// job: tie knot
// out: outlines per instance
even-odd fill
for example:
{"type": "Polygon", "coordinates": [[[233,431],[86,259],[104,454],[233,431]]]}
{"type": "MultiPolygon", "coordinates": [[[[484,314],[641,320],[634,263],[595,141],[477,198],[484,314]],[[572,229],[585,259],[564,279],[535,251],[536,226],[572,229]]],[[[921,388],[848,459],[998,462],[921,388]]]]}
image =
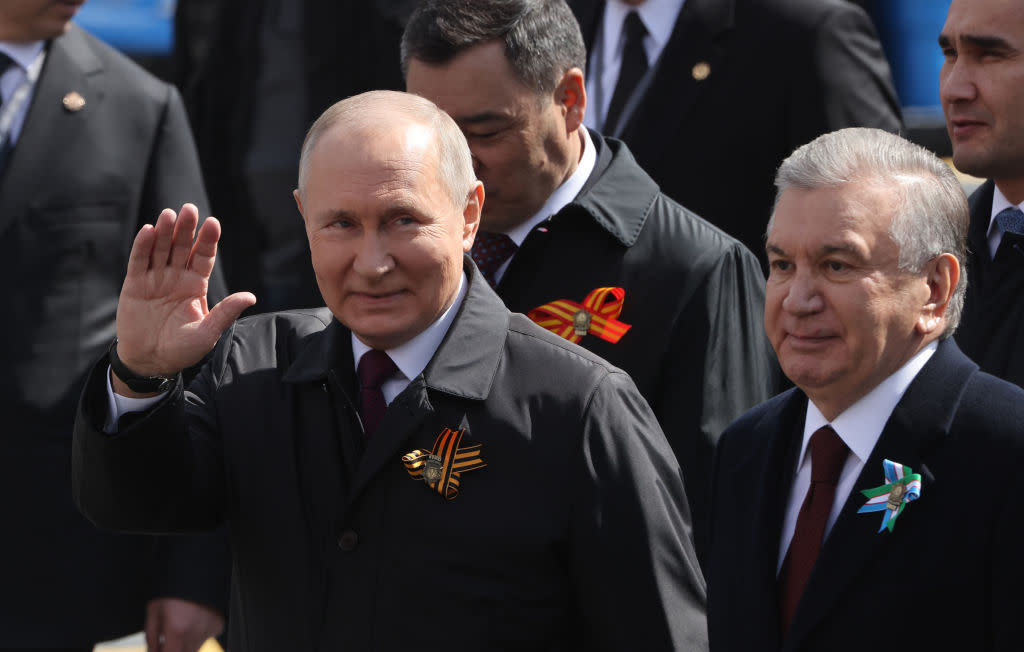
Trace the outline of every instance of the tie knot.
{"type": "Polygon", "coordinates": [[[384,351],[374,349],[366,352],[360,360],[357,366],[357,374],[361,388],[379,389],[384,381],[394,374],[397,370],[395,363],[384,351]]]}
{"type": "Polygon", "coordinates": [[[628,13],[625,19],[624,26],[624,32],[628,41],[642,40],[648,34],[648,30],[639,15],[637,11],[633,10],[628,13]]]}
{"type": "Polygon", "coordinates": [[[517,245],[507,234],[479,231],[476,236],[471,251],[471,256],[485,278],[492,287],[496,285],[496,274],[501,265],[513,255],[517,249],[517,245]]]}
{"type": "Polygon", "coordinates": [[[812,464],[811,473],[811,483],[825,483],[835,486],[837,483],[848,453],[848,448],[842,440],[830,426],[824,426],[813,433],[809,443],[812,464]]]}
{"type": "Polygon", "coordinates": [[[1004,209],[997,214],[996,221],[1002,233],[1010,232],[1018,234],[1024,234],[1024,213],[1017,206],[1013,206],[1004,209]]]}

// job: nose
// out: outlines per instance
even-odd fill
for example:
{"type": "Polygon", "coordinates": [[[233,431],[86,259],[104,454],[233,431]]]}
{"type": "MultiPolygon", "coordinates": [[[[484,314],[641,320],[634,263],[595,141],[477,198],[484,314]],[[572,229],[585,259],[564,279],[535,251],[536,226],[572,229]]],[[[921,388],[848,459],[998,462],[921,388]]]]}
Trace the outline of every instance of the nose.
{"type": "Polygon", "coordinates": [[[947,105],[960,102],[969,102],[976,98],[977,90],[968,64],[961,58],[945,60],[940,71],[940,100],[943,105],[947,105]]]}
{"type": "Polygon", "coordinates": [[[387,239],[375,231],[364,233],[358,243],[353,262],[353,270],[365,278],[373,280],[379,279],[395,268],[395,261],[390,252],[390,247],[387,239]]]}
{"type": "Polygon", "coordinates": [[[797,272],[790,280],[782,304],[783,310],[794,315],[804,315],[813,314],[822,310],[824,306],[824,301],[817,282],[814,276],[807,272],[797,272]]]}

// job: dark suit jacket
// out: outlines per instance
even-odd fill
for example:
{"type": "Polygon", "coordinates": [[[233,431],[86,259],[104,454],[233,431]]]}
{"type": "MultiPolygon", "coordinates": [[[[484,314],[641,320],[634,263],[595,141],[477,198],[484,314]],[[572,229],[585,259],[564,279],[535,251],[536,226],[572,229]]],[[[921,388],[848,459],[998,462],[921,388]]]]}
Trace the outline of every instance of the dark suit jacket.
{"type": "Polygon", "coordinates": [[[994,189],[994,182],[989,180],[976,190],[969,199],[971,219],[969,230],[968,285],[962,322],[956,333],[956,340],[965,353],[979,364],[982,370],[1024,387],[1024,267],[1024,236],[1010,233],[1004,235],[994,258],[990,257],[986,235],[990,221],[994,189]]]}
{"type": "Polygon", "coordinates": [[[707,486],[713,449],[720,432],[742,412],[774,395],[778,376],[775,358],[763,330],[764,278],[753,255],[740,243],[663,195],[621,142],[591,132],[598,153],[595,168],[578,196],[539,229],[534,229],[522,244],[496,289],[510,310],[524,313],[561,298],[581,302],[595,288],[614,286],[626,290],[620,320],[632,327],[616,344],[588,334],[578,343],[628,372],[656,414],[684,472],[699,545],[706,520],[707,486]]]}
{"type": "Polygon", "coordinates": [[[625,650],[641,639],[648,650],[705,649],[704,584],[691,543],[685,494],[679,470],[653,415],[626,373],[507,310],[469,263],[470,290],[446,338],[425,370],[391,404],[364,452],[357,415],[350,333],[325,310],[268,314],[239,321],[220,341],[211,360],[185,394],[179,385],[165,400],[111,437],[98,431],[105,414],[104,366],[98,365],[84,395],[76,428],[74,474],[77,503],[92,520],[107,527],[163,531],[213,527],[226,519],[230,527],[235,563],[230,650],[625,650]],[[463,474],[459,496],[448,502],[404,470],[401,455],[431,447],[443,428],[466,428],[463,445],[480,444],[486,467],[463,474]]]}
{"type": "MultiPolygon", "coordinates": [[[[774,197],[774,176],[780,163],[799,146],[821,134],[849,126],[869,126],[895,131],[901,127],[900,108],[885,57],[872,24],[862,9],[845,0],[686,0],[672,34],[635,110],[623,118],[623,129],[605,135],[623,139],[664,193],[741,241],[765,263],[764,234],[774,197]],[[694,67],[703,61],[710,71],[704,80],[695,79],[694,67]]],[[[593,44],[605,3],[593,0],[570,1],[579,19],[588,48],[593,44]]]]}
{"type": "Polygon", "coordinates": [[[724,433],[718,449],[714,479],[712,541],[709,570],[709,630],[712,648],[718,652],[765,650],[863,651],[878,648],[893,639],[922,650],[1019,650],[1018,619],[1024,605],[1020,587],[1024,581],[1024,564],[1018,548],[1024,534],[1024,481],[1019,471],[1024,460],[1024,391],[981,371],[947,339],[916,377],[893,412],[822,549],[785,640],[779,640],[776,571],[781,526],[801,437],[807,399],[798,389],[789,390],[745,415],[724,433]],[[907,505],[892,531],[879,532],[881,513],[856,514],[867,499],[858,490],[885,485],[882,459],[903,463],[922,476],[921,498],[907,505]]]}
{"type": "MultiPolygon", "coordinates": [[[[173,87],[160,82],[100,42],[75,27],[52,43],[23,129],[0,182],[0,290],[7,311],[0,325],[0,343],[5,369],[0,378],[0,410],[9,426],[0,446],[0,517],[7,531],[0,539],[0,558],[7,560],[0,595],[0,647],[85,645],[141,629],[146,598],[163,593],[223,606],[227,584],[226,545],[213,542],[208,554],[188,550],[195,542],[174,545],[178,563],[156,557],[153,538],[114,536],[96,529],[75,510],[70,493],[70,446],[75,407],[87,370],[113,338],[116,305],[132,240],[143,222],[153,222],[161,209],[193,200],[204,210],[205,198],[196,156],[179,96],[173,87]],[[86,100],[80,111],[64,110],[61,99],[74,90],[86,100]]],[[[223,282],[214,277],[213,295],[223,297],[223,282]]]]}

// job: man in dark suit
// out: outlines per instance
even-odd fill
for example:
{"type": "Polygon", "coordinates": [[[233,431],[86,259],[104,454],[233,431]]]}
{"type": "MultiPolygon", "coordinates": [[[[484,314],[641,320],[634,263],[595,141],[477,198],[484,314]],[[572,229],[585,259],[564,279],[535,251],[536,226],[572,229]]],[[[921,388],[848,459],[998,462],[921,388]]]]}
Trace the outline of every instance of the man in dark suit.
{"type": "Polygon", "coordinates": [[[713,448],[719,434],[734,417],[774,394],[777,375],[774,357],[760,325],[763,302],[763,276],[753,255],[737,241],[663,195],[623,144],[583,127],[588,102],[582,72],[585,53],[578,25],[564,0],[489,0],[471,3],[445,0],[423,2],[409,20],[402,43],[407,90],[432,100],[458,122],[470,144],[476,171],[490,194],[482,218],[483,233],[472,253],[507,306],[628,371],[653,409],[684,471],[699,550],[706,517],[707,485],[713,448]],[[498,238],[510,245],[505,251],[510,260],[502,263],[480,246],[498,238]]]}
{"type": "Polygon", "coordinates": [[[1024,290],[1024,179],[1024,59],[1024,14],[1018,4],[994,0],[953,1],[939,41],[946,58],[940,74],[940,95],[953,148],[953,161],[957,169],[988,180],[969,197],[971,217],[967,266],[971,283],[957,340],[963,351],[989,373],[1024,386],[1024,303],[1020,299],[1024,290]]]}
{"type": "MultiPolygon", "coordinates": [[[[226,541],[185,539],[158,542],[151,537],[112,535],[92,527],[73,507],[70,489],[70,450],[75,407],[90,361],[102,353],[113,335],[118,294],[133,233],[146,218],[168,204],[204,197],[198,163],[179,94],[70,23],[77,4],[28,0],[0,3],[0,284],[6,310],[0,329],[5,372],[0,383],[0,408],[8,425],[0,443],[0,516],[6,531],[0,542],[0,558],[5,559],[0,592],[0,649],[92,649],[96,642],[145,629],[152,644],[162,637],[165,650],[194,650],[222,628],[229,572],[226,541]]],[[[223,281],[214,277],[210,296],[223,296],[223,281]]]]}
{"type": "Polygon", "coordinates": [[[764,253],[763,226],[772,208],[774,174],[781,161],[797,147],[823,133],[849,126],[877,127],[895,132],[901,128],[900,108],[887,63],[872,22],[861,8],[843,0],[571,0],[588,46],[587,89],[592,100],[589,125],[624,141],[664,193],[735,237],[761,257],[764,253]],[[642,70],[620,62],[629,49],[621,41],[629,12],[636,12],[644,27],[642,70]],[[635,84],[613,124],[605,124],[622,68],[633,72],[635,84]]]}
{"type": "Polygon", "coordinates": [[[846,129],[819,137],[787,158],[778,172],[779,200],[768,230],[767,247],[771,269],[767,285],[765,324],[783,370],[797,387],[748,412],[723,433],[714,470],[712,542],[709,569],[709,635],[713,651],[796,650],[860,651],[877,648],[880,641],[894,636],[922,650],[1015,650],[1021,648],[1017,624],[1024,602],[1020,590],[1024,568],[1018,548],[1024,533],[1024,493],[1019,470],[1024,460],[1024,390],[982,372],[958,349],[951,336],[959,321],[967,282],[960,270],[966,252],[967,204],[957,178],[943,162],[922,148],[880,130],[846,129]]]}
{"type": "Polygon", "coordinates": [[[484,198],[465,140],[452,120],[426,99],[403,93],[380,91],[348,98],[329,109],[313,124],[303,147],[296,198],[304,218],[315,271],[328,308],[256,316],[230,324],[255,298],[247,292],[230,296],[208,313],[201,309],[205,275],[213,263],[220,225],[209,219],[192,245],[196,207],[164,212],[136,238],[119,307],[116,347],[92,372],[75,429],[74,487],[78,504],[92,520],[108,527],[164,531],[230,526],[235,562],[229,642],[230,650],[624,650],[640,639],[649,650],[706,650],[703,582],[691,541],[682,476],[653,414],[625,372],[504,308],[468,258],[484,198]],[[186,392],[178,374],[213,348],[212,356],[186,392]]]}

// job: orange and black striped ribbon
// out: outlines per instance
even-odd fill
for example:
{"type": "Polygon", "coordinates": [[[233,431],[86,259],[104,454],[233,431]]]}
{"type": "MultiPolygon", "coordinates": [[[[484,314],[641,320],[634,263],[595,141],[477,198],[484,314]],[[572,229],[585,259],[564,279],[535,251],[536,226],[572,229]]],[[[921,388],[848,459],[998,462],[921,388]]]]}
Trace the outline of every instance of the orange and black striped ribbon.
{"type": "Polygon", "coordinates": [[[461,473],[478,469],[487,466],[480,456],[481,443],[459,448],[464,429],[456,431],[446,428],[437,438],[431,451],[418,449],[401,457],[406,469],[413,479],[422,480],[440,495],[448,500],[458,497],[461,473]]]}
{"type": "Polygon", "coordinates": [[[601,287],[590,292],[582,303],[564,299],[551,302],[529,311],[528,317],[542,327],[576,344],[588,333],[615,344],[632,326],[616,319],[622,312],[625,293],[624,289],[619,287],[601,287]]]}

